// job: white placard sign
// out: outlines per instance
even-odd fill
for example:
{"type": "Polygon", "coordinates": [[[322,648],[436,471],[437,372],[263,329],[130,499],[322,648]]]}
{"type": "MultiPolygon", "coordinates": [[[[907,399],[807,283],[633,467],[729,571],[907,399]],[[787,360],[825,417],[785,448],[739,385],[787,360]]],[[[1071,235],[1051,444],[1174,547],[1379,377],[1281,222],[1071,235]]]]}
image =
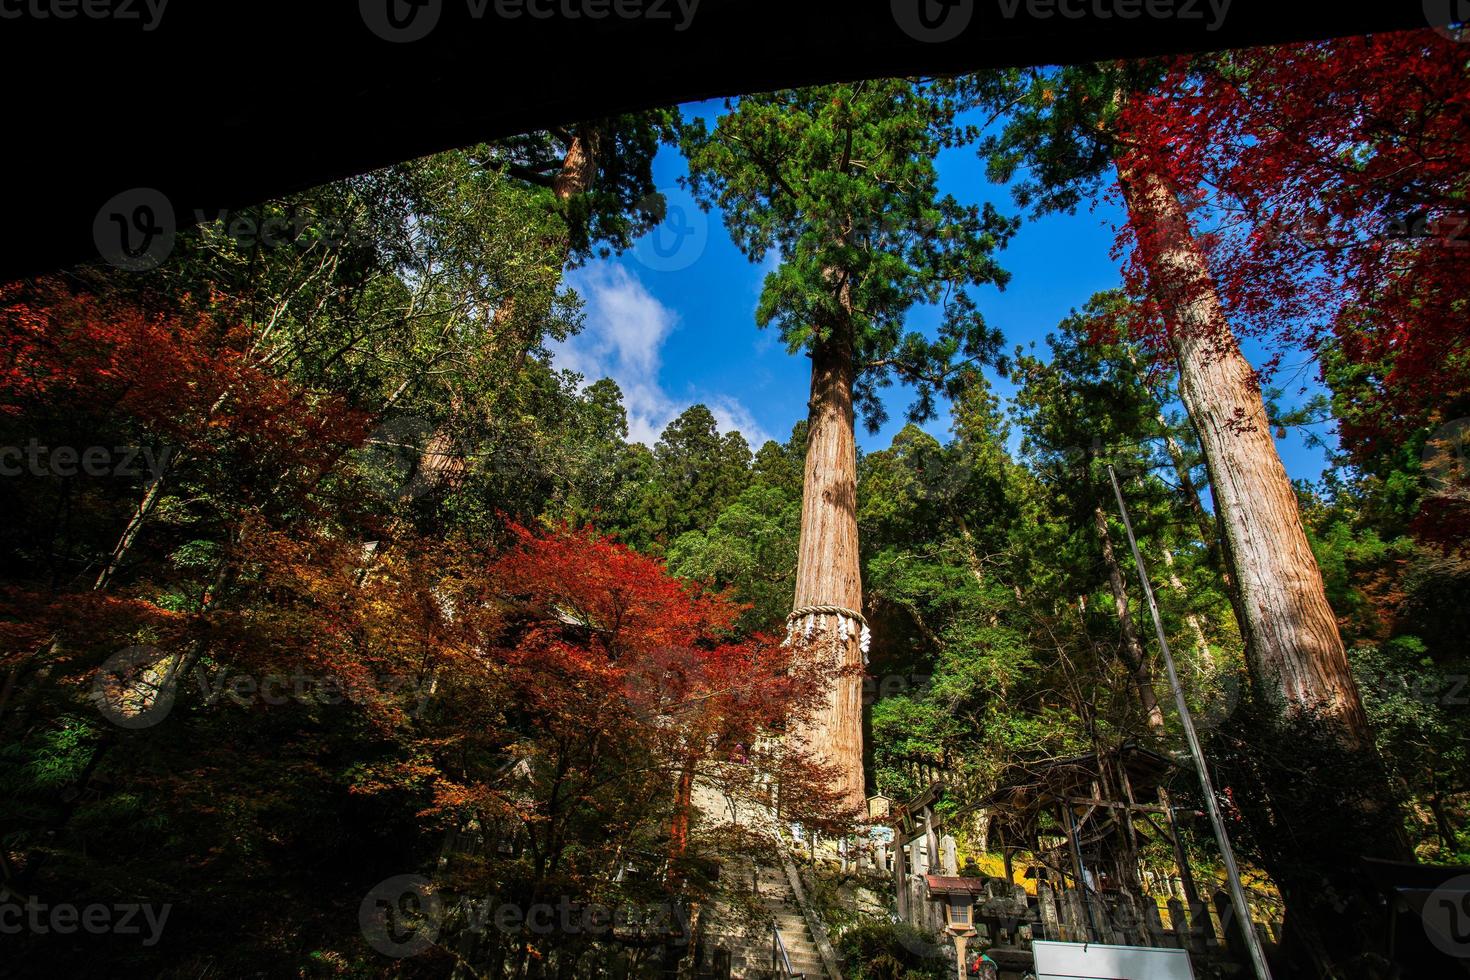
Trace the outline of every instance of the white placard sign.
{"type": "Polygon", "coordinates": [[[1037,940],[1033,943],[1037,980],[1195,980],[1187,951],[1180,949],[1058,942],[1037,940]]]}

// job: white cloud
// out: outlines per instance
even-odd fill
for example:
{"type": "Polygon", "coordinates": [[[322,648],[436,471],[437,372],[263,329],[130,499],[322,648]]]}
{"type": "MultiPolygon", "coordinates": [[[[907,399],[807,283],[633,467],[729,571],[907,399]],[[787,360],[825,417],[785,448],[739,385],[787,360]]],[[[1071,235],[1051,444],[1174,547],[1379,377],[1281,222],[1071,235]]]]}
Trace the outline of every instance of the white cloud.
{"type": "MultiPolygon", "coordinates": [[[[677,312],[661,304],[627,268],[614,263],[598,263],[574,273],[571,283],[586,301],[586,317],[583,332],[551,347],[555,367],[580,373],[588,383],[609,376],[620,386],[628,418],[629,440],[652,446],[666,425],[689,405],[676,402],[661,386],[658,377],[662,364],[662,346],[680,321],[677,312]]],[[[737,398],[721,394],[699,398],[709,407],[721,431],[738,428],[753,448],[758,448],[768,436],[737,398]]]]}
{"type": "Polygon", "coordinates": [[[755,419],[746,407],[736,399],[720,394],[706,401],[720,431],[725,432],[737,430],[742,434],[752,451],[757,450],[771,437],[755,419]]]}

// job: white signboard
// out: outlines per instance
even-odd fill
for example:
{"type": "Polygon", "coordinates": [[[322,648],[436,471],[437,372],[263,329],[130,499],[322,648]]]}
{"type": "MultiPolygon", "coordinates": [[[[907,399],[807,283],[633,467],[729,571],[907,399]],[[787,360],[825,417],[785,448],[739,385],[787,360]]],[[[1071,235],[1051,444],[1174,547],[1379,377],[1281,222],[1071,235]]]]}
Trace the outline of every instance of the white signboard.
{"type": "Polygon", "coordinates": [[[1038,980],[1195,980],[1187,952],[1180,949],[1058,942],[1038,940],[1032,943],[1038,980]]]}

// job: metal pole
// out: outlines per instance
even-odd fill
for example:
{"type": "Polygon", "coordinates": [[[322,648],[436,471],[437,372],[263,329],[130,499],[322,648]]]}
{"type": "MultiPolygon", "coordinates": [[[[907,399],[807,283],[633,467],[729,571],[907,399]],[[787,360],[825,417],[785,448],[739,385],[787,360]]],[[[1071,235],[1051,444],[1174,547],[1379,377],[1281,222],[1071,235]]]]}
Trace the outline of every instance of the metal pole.
{"type": "Polygon", "coordinates": [[[1208,815],[1218,842],[1226,868],[1231,897],[1258,980],[1271,980],[1271,974],[1251,919],[1248,902],[1241,884],[1239,870],[1220,812],[1215,792],[1198,737],[1178,677],[1159,611],[1135,537],[1119,483],[1113,468],[1110,463],[1107,468],[1118,504],[1144,595],[1153,619],[1176,705],[1192,757],[1196,765],[1208,815]]]}

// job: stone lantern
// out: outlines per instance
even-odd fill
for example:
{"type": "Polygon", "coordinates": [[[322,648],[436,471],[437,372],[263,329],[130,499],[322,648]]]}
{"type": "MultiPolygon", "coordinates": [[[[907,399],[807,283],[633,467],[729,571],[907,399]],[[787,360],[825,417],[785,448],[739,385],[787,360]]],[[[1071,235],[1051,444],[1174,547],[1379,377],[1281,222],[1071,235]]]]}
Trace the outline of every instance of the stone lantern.
{"type": "Polygon", "coordinates": [[[969,938],[978,934],[974,926],[974,905],[977,896],[984,894],[985,880],[980,878],[926,874],[925,878],[930,900],[942,905],[944,926],[955,945],[957,969],[957,977],[962,980],[966,979],[966,949],[969,938]]]}

